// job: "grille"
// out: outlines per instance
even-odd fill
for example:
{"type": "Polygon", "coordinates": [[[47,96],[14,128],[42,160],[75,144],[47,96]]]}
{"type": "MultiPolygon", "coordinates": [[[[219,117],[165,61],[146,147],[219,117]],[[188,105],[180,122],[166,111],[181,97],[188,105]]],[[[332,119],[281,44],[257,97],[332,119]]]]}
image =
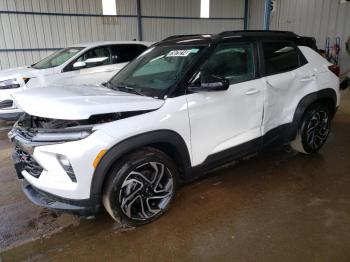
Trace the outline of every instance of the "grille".
{"type": "Polygon", "coordinates": [[[31,155],[25,152],[18,147],[15,147],[15,150],[18,157],[23,166],[23,169],[27,171],[28,173],[34,177],[38,178],[41,174],[43,170],[43,169],[34,159],[31,155]]]}

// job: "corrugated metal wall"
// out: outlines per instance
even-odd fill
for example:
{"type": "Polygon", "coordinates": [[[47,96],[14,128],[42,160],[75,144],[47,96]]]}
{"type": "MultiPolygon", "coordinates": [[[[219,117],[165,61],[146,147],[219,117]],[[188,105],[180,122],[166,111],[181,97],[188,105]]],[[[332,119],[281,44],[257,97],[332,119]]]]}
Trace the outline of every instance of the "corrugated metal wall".
{"type": "MultiPolygon", "coordinates": [[[[0,69],[31,64],[52,52],[51,48],[59,48],[79,42],[106,40],[129,40],[138,38],[137,17],[137,0],[117,0],[117,7],[118,15],[124,15],[132,17],[102,17],[102,0],[0,0],[0,11],[5,11],[9,13],[0,13],[0,69]],[[55,13],[55,15],[41,13],[55,13]],[[23,13],[11,13],[12,11],[23,13]],[[21,49],[31,49],[26,51],[21,49]]],[[[141,0],[141,5],[143,36],[144,40],[156,41],[173,34],[207,33],[228,30],[243,29],[243,20],[225,19],[198,19],[200,11],[200,0],[141,0]],[[154,16],[186,17],[186,19],[153,18],[154,16]]],[[[211,2],[211,17],[224,18],[238,17],[243,18],[244,12],[244,0],[217,0],[211,2]]]]}
{"type": "MultiPolygon", "coordinates": [[[[158,41],[168,36],[178,34],[210,33],[228,30],[243,30],[243,20],[223,19],[189,19],[192,18],[199,18],[200,14],[200,0],[179,0],[175,1],[171,0],[142,0],[142,16],[160,16],[177,17],[182,16],[188,19],[151,18],[143,18],[142,25],[143,23],[144,38],[145,40],[154,41],[158,41]]],[[[221,18],[231,18],[235,17],[239,18],[243,18],[244,10],[244,0],[217,0],[215,1],[211,1],[210,12],[210,17],[221,18]]]]}
{"type": "MultiPolygon", "coordinates": [[[[346,39],[350,37],[350,3],[341,4],[339,0],[277,0],[277,10],[271,13],[271,17],[270,30],[286,30],[293,31],[301,35],[306,35],[315,37],[319,48],[324,49],[326,37],[331,37],[331,43],[334,43],[336,37],[341,37],[341,46],[340,61],[341,71],[344,72],[350,69],[350,56],[347,55],[344,44],[346,39]]],[[[250,8],[249,29],[262,29],[263,24],[264,4],[264,0],[250,0],[250,8]]]]}
{"type": "MultiPolygon", "coordinates": [[[[47,49],[64,47],[68,45],[80,42],[106,40],[129,40],[137,38],[137,25],[136,18],[107,18],[95,16],[68,16],[71,14],[102,14],[101,0],[10,0],[0,0],[0,11],[16,11],[67,14],[67,15],[18,14],[9,13],[9,14],[0,13],[0,49],[47,49]]],[[[0,69],[30,64],[42,58],[52,51],[40,50],[42,51],[16,51],[0,52],[0,69]]],[[[131,14],[136,9],[132,6],[118,4],[120,12],[131,14]]],[[[130,3],[134,1],[124,1],[130,3]]]]}

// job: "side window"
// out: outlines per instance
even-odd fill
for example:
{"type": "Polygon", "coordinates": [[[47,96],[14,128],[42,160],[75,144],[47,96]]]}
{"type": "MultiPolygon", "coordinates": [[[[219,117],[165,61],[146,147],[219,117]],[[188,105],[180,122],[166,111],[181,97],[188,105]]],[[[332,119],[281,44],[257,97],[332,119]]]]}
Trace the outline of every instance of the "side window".
{"type": "Polygon", "coordinates": [[[253,79],[255,76],[255,70],[254,61],[253,48],[252,44],[220,44],[216,49],[210,57],[200,69],[200,76],[201,82],[211,82],[211,79],[216,78],[224,78],[228,80],[232,84],[249,80],[253,79]]]}
{"type": "Polygon", "coordinates": [[[142,45],[134,44],[123,44],[121,45],[113,45],[112,48],[113,59],[113,63],[122,63],[129,62],[135,58],[145,50],[147,49],[147,47],[142,45]]]}
{"type": "Polygon", "coordinates": [[[86,64],[86,68],[89,68],[99,66],[112,64],[112,60],[109,46],[101,46],[103,47],[98,47],[90,50],[85,53],[76,60],[76,62],[85,62],[86,64]]]}
{"type": "Polygon", "coordinates": [[[299,67],[299,57],[298,52],[295,46],[290,43],[276,42],[263,42],[263,48],[265,67],[265,73],[268,75],[280,73],[288,71],[293,70],[299,67]]]}

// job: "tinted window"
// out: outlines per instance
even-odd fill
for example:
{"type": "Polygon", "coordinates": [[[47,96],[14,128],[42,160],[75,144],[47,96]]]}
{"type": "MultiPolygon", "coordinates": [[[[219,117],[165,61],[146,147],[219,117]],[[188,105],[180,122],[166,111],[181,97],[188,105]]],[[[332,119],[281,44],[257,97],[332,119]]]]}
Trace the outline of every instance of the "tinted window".
{"type": "Polygon", "coordinates": [[[280,73],[295,69],[299,66],[299,59],[297,50],[294,46],[289,43],[273,42],[267,42],[263,44],[263,49],[265,62],[265,66],[266,74],[273,74],[280,73]]]}
{"type": "Polygon", "coordinates": [[[209,82],[214,78],[220,77],[229,80],[231,84],[249,80],[254,78],[255,74],[253,54],[253,48],[251,44],[234,44],[230,45],[225,44],[219,45],[211,56],[201,68],[200,71],[200,82],[209,82]]]}
{"type": "Polygon", "coordinates": [[[109,46],[101,46],[103,47],[98,47],[90,50],[85,53],[76,60],[79,62],[85,62],[86,64],[86,68],[89,68],[99,66],[112,64],[112,60],[109,46]]]}
{"type": "Polygon", "coordinates": [[[116,45],[112,46],[113,59],[113,63],[121,63],[128,62],[132,60],[140,54],[145,50],[147,49],[147,47],[142,45],[132,44],[129,45],[125,44],[123,45],[116,45]]]}

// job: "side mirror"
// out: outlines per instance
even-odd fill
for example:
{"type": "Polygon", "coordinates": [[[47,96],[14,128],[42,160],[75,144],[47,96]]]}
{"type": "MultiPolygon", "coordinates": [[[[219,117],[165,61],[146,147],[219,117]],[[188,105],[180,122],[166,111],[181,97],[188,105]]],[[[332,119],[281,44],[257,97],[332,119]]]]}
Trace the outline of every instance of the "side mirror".
{"type": "Polygon", "coordinates": [[[213,76],[212,79],[214,81],[203,82],[199,85],[192,85],[189,87],[189,91],[193,92],[210,91],[224,91],[228,89],[229,87],[229,82],[227,79],[219,77],[213,76]]]}
{"type": "Polygon", "coordinates": [[[74,70],[75,69],[79,69],[84,68],[86,67],[86,63],[81,61],[77,61],[79,62],[75,62],[73,65],[74,70]]]}

